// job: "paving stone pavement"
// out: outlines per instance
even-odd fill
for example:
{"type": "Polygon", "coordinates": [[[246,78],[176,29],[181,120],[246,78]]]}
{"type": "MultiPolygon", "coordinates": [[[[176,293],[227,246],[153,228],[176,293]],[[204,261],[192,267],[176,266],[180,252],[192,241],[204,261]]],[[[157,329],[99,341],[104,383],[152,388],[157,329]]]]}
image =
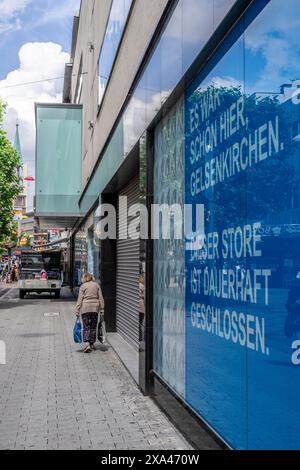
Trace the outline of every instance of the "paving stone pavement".
{"type": "Polygon", "coordinates": [[[105,350],[98,350],[89,355],[81,354],[80,346],[73,343],[72,332],[74,320],[73,312],[74,302],[68,301],[67,296],[59,301],[39,297],[22,300],[16,299],[17,289],[0,299],[0,340],[5,341],[7,350],[7,365],[0,365],[0,449],[66,449],[100,449],[186,450],[191,448],[185,440],[150,398],[144,397],[112,348],[105,350]],[[45,317],[43,313],[60,312],[59,317],[45,317]]]}

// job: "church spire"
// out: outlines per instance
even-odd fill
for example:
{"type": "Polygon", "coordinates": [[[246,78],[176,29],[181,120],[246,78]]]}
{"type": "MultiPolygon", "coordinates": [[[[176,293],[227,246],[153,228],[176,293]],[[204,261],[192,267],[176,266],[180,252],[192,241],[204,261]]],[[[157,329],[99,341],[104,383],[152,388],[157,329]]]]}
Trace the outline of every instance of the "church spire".
{"type": "Polygon", "coordinates": [[[16,127],[16,131],[14,143],[14,148],[17,152],[19,154],[20,160],[21,161],[20,166],[22,166],[22,155],[20,142],[19,129],[19,122],[17,119],[16,127]]]}

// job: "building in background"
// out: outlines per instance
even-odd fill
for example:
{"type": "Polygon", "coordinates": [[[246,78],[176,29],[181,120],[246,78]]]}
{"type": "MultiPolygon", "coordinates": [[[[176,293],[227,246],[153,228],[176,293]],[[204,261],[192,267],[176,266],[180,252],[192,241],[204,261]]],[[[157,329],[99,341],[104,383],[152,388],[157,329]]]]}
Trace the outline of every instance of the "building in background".
{"type": "Polygon", "coordinates": [[[90,271],[101,282],[106,304],[106,317],[110,341],[128,367],[144,393],[153,394],[196,447],[203,444],[203,427],[225,445],[237,449],[298,449],[300,444],[299,371],[299,320],[295,311],[300,300],[299,127],[300,118],[299,47],[298,34],[299,11],[297,1],[287,0],[283,9],[281,0],[157,0],[150,2],[139,0],[82,0],[79,17],[74,20],[71,60],[66,66],[63,102],[62,106],[42,104],[36,106],[37,148],[36,214],[42,226],[50,227],[54,219],[70,230],[70,281],[73,288],[78,286],[83,272],[90,271]],[[122,237],[124,229],[120,196],[127,196],[129,205],[145,203],[150,212],[151,204],[203,204],[205,209],[205,244],[190,252],[190,240],[134,240],[122,237]],[[119,224],[118,239],[99,242],[100,203],[114,204],[119,224]]]}
{"type": "MultiPolygon", "coordinates": [[[[23,162],[21,146],[19,132],[19,125],[18,120],[16,126],[16,131],[14,143],[14,147],[18,154],[20,158],[20,164],[17,170],[18,176],[20,177],[22,184],[22,188],[21,192],[14,200],[13,208],[14,212],[14,219],[18,226],[18,247],[28,247],[32,245],[33,241],[33,225],[29,225],[30,231],[27,233],[24,226],[24,222],[28,218],[27,214],[28,210],[28,196],[29,184],[28,180],[29,176],[28,171],[28,164],[23,162]]],[[[26,221],[25,225],[28,225],[26,221]]]]}
{"type": "Polygon", "coordinates": [[[20,246],[25,248],[33,247],[34,241],[35,224],[34,213],[32,212],[27,212],[25,216],[23,216],[21,223],[21,231],[20,246]]]}
{"type": "Polygon", "coordinates": [[[28,182],[23,179],[28,177],[28,165],[25,163],[23,163],[21,147],[19,133],[19,125],[17,121],[16,127],[16,131],[14,143],[14,147],[18,154],[20,158],[21,163],[17,170],[19,176],[22,180],[22,190],[20,194],[15,198],[14,203],[14,211],[16,220],[18,220],[24,215],[25,215],[28,209],[28,182]]]}

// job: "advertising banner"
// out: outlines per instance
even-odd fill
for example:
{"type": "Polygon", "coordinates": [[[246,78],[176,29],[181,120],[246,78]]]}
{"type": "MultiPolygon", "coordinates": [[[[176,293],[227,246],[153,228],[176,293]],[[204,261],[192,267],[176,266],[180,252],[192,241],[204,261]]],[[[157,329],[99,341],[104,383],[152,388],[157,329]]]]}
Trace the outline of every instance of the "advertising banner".
{"type": "Polygon", "coordinates": [[[205,80],[197,79],[185,94],[185,204],[205,204],[205,236],[199,249],[185,252],[186,274],[186,365],[185,378],[186,400],[228,444],[237,449],[300,449],[300,292],[299,193],[297,189],[299,168],[299,143],[297,139],[297,125],[300,121],[299,88],[297,83],[290,83],[288,97],[282,93],[259,95],[245,91],[245,79],[242,64],[239,70],[236,58],[243,64],[244,57],[242,41],[238,41],[227,56],[205,80]],[[230,61],[233,65],[234,79],[220,79],[220,73],[230,61]]]}

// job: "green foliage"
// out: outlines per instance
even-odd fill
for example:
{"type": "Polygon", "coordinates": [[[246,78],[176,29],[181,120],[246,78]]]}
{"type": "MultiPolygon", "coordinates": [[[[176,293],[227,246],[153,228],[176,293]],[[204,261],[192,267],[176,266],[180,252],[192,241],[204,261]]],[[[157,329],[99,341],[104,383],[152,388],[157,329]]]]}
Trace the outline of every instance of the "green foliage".
{"type": "Polygon", "coordinates": [[[32,243],[32,239],[28,234],[27,232],[21,232],[21,246],[23,246],[30,247],[32,243]],[[22,240],[23,241],[27,242],[24,244],[22,244],[22,240]]]}
{"type": "Polygon", "coordinates": [[[4,113],[5,115],[6,106],[0,99],[0,250],[5,243],[10,244],[15,238],[15,230],[13,219],[13,200],[21,191],[21,181],[17,173],[17,168],[20,163],[20,157],[7,137],[6,133],[2,128],[4,113]]]}

